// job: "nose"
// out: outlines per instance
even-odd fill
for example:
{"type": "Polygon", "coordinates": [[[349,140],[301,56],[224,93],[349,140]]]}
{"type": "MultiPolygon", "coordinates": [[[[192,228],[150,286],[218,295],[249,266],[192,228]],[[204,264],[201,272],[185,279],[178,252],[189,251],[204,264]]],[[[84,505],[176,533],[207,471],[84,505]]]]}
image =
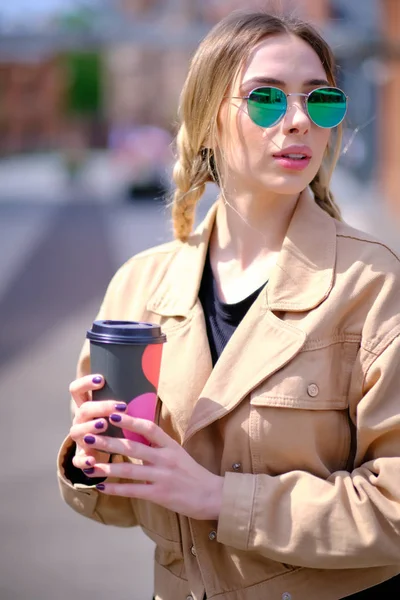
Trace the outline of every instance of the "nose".
{"type": "Polygon", "coordinates": [[[283,122],[284,134],[293,133],[302,135],[308,133],[311,123],[305,106],[304,99],[299,97],[300,98],[288,98],[288,104],[287,111],[284,117],[283,122]]]}

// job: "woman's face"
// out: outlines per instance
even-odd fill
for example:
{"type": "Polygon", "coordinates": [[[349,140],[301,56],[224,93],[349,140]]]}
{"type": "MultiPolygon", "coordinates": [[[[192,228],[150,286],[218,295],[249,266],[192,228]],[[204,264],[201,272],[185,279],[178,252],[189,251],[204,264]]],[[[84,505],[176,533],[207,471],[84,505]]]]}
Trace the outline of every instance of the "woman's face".
{"type": "Polygon", "coordinates": [[[286,94],[300,92],[307,93],[314,89],[328,84],[327,77],[319,57],[309,44],[296,36],[283,34],[270,36],[257,45],[232,86],[222,104],[218,117],[218,125],[220,141],[219,145],[223,155],[222,173],[224,178],[224,188],[228,191],[262,193],[267,191],[282,194],[298,194],[312,181],[320,166],[332,130],[320,128],[311,121],[304,108],[304,97],[292,96],[288,98],[288,109],[282,120],[277,124],[269,128],[263,128],[255,124],[250,118],[247,111],[247,101],[233,98],[246,96],[256,87],[271,85],[282,89],[286,94]],[[290,161],[276,155],[292,146],[302,146],[304,152],[311,156],[310,160],[290,161]]]}

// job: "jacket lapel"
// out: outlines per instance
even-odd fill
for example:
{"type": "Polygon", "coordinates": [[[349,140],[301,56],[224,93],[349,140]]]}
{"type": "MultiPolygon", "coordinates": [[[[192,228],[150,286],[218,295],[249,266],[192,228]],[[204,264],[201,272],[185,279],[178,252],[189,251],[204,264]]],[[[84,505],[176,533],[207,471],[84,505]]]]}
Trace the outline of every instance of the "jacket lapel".
{"type": "Polygon", "coordinates": [[[257,385],[286,364],[301,350],[307,335],[299,329],[286,324],[265,307],[265,292],[261,292],[259,297],[246,315],[228,343],[216,364],[205,385],[195,406],[184,437],[184,444],[198,431],[232,411],[257,385]]]}
{"type": "Polygon", "coordinates": [[[184,444],[198,431],[230,412],[259,384],[294,358],[306,341],[306,332],[299,326],[288,325],[278,313],[307,311],[317,306],[328,296],[333,284],[336,255],[336,222],[317,206],[310,192],[306,189],[300,196],[275,268],[269,281],[233,335],[213,370],[207,338],[204,317],[198,295],[206,254],[218,204],[213,206],[202,225],[178,251],[169,266],[168,272],[147,305],[150,310],[166,317],[178,318],[179,325],[167,332],[168,340],[165,349],[165,363],[167,367],[160,381],[160,397],[174,416],[180,439],[184,444]]]}
{"type": "Polygon", "coordinates": [[[186,243],[182,244],[170,263],[163,279],[150,298],[147,305],[148,310],[164,318],[162,327],[167,336],[167,342],[164,346],[158,392],[159,397],[167,410],[162,413],[164,427],[171,436],[181,443],[188,425],[188,420],[204,386],[212,371],[212,362],[203,311],[198,296],[203,270],[217,206],[214,204],[203,222],[186,243]],[[168,414],[174,416],[170,423],[166,422],[169,418],[168,414]]]}
{"type": "Polygon", "coordinates": [[[188,318],[184,319],[179,326],[171,329],[165,328],[167,341],[163,349],[162,365],[158,390],[158,394],[167,411],[162,412],[164,426],[169,434],[181,444],[187,429],[189,420],[203,388],[212,373],[212,361],[207,336],[203,312],[199,303],[188,318]],[[173,421],[166,425],[165,420],[171,418],[167,415],[173,415],[173,421]]]}

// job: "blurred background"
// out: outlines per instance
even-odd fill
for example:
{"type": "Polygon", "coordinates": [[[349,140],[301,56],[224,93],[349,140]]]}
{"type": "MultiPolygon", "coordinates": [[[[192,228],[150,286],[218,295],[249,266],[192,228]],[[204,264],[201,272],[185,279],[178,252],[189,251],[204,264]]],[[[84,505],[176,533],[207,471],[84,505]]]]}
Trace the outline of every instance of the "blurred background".
{"type": "MultiPolygon", "coordinates": [[[[2,320],[0,338],[0,413],[2,426],[0,600],[109,599],[149,600],[152,596],[152,544],[137,530],[113,530],[79,517],[60,501],[54,467],[57,450],[69,427],[68,384],[74,377],[76,357],[112,274],[131,254],[171,238],[169,215],[165,205],[173,157],[171,143],[176,132],[178,98],[194,48],[214,23],[237,7],[269,8],[269,1],[205,0],[4,0],[0,4],[0,303],[2,320]]],[[[333,187],[346,220],[358,228],[372,232],[398,250],[400,169],[400,1],[392,0],[279,0],[276,4],[313,20],[330,42],[340,65],[339,84],[350,97],[343,150],[333,187]]],[[[211,185],[197,212],[200,219],[217,194],[211,185]]]]}

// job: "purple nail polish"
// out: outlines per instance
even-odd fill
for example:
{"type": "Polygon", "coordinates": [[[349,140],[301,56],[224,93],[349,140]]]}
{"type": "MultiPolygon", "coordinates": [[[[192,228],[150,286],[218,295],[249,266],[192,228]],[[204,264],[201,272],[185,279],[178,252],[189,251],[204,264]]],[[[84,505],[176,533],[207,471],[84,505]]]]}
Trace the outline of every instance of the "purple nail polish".
{"type": "Polygon", "coordinates": [[[119,403],[115,405],[115,409],[122,412],[123,410],[124,412],[127,408],[127,405],[123,403],[119,403]]]}
{"type": "Polygon", "coordinates": [[[96,438],[94,436],[90,435],[85,435],[83,439],[84,439],[85,443],[90,444],[94,444],[96,440],[96,438]]]}
{"type": "Polygon", "coordinates": [[[104,491],[105,489],[105,485],[101,483],[96,485],[96,489],[98,489],[100,491],[104,491]]]}
{"type": "Polygon", "coordinates": [[[104,423],[101,421],[96,421],[95,423],[95,427],[96,429],[100,429],[104,428],[104,423]]]}
{"type": "Polygon", "coordinates": [[[95,469],[93,468],[95,467],[93,467],[89,468],[83,469],[83,473],[85,473],[87,475],[93,474],[95,469]]]}
{"type": "Polygon", "coordinates": [[[86,460],[85,463],[87,465],[90,467],[91,467],[91,462],[88,460],[86,460]]]}
{"type": "Polygon", "coordinates": [[[122,419],[121,415],[117,414],[111,414],[110,416],[110,420],[114,422],[120,422],[122,419]]]}
{"type": "Polygon", "coordinates": [[[95,384],[100,384],[102,381],[102,377],[100,376],[95,376],[92,378],[92,382],[95,384]]]}

